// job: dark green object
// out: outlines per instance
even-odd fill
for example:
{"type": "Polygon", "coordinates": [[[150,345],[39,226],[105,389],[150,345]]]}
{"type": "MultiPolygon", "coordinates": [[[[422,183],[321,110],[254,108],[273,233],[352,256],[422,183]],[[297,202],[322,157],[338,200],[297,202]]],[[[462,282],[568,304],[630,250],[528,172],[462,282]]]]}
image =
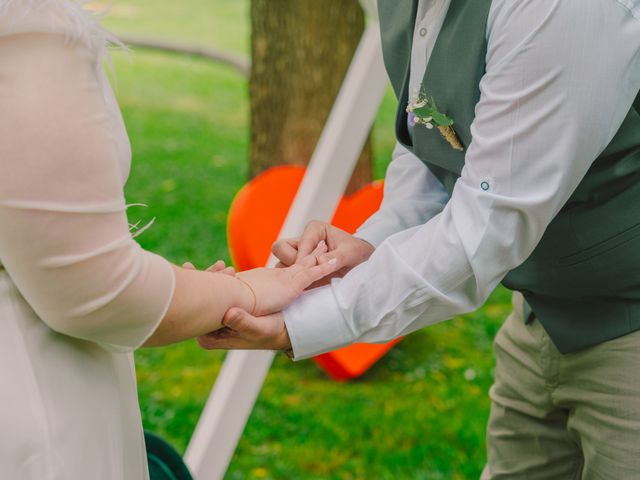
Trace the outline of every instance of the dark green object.
{"type": "Polygon", "coordinates": [[[181,456],[174,448],[161,438],[149,432],[144,433],[146,447],[148,464],[149,468],[150,480],[193,480],[191,475],[181,456]]]}
{"type": "MultiPolygon", "coordinates": [[[[584,178],[558,215],[553,219],[535,250],[523,264],[509,273],[502,282],[507,288],[520,291],[561,352],[573,352],[640,329],[640,94],[612,141],[594,162],[584,178]]],[[[486,67],[486,29],[491,0],[451,0],[451,4],[427,68],[423,83],[426,93],[435,99],[441,112],[454,120],[456,133],[466,149],[471,141],[470,127],[475,117],[475,108],[480,96],[479,84],[486,67]]],[[[396,122],[397,140],[420,158],[451,193],[464,165],[466,152],[455,151],[436,131],[415,127],[412,140],[408,132],[406,111],[412,42],[418,0],[378,0],[385,65],[399,103],[396,122]]]]}

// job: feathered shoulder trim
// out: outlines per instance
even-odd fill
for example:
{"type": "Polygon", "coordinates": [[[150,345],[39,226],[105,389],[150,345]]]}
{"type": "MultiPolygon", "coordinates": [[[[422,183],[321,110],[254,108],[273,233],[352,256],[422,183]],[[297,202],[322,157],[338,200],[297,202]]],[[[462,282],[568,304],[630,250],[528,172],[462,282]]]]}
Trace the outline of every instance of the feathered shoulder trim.
{"type": "Polygon", "coordinates": [[[100,49],[111,43],[119,44],[117,39],[100,25],[99,20],[102,14],[89,11],[85,8],[86,0],[0,0],[0,36],[21,33],[62,33],[73,39],[85,42],[92,48],[100,49]]]}

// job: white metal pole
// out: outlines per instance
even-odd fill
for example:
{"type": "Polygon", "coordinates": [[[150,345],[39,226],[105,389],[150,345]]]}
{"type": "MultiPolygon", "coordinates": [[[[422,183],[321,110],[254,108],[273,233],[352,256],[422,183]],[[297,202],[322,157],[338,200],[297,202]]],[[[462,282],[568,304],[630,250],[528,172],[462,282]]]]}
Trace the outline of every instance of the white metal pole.
{"type": "MultiPolygon", "coordinates": [[[[374,120],[387,84],[382,58],[378,24],[374,21],[367,26],[301,185],[281,232],[280,237],[298,236],[308,221],[313,219],[330,220],[344,191],[374,120]]],[[[275,355],[271,352],[255,351],[233,351],[228,354],[185,454],[185,460],[197,480],[222,480],[275,355]]],[[[272,257],[267,265],[273,266],[275,262],[272,257]]]]}
{"type": "Polygon", "coordinates": [[[360,3],[368,18],[371,20],[377,21],[378,19],[377,0],[360,0],[359,4],[360,3]]]}

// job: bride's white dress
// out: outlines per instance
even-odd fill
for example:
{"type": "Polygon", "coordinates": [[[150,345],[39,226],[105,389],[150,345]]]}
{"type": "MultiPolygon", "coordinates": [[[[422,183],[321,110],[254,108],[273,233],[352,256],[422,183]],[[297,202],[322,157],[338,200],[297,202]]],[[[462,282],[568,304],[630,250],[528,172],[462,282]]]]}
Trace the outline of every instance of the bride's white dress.
{"type": "Polygon", "coordinates": [[[143,343],[161,320],[173,294],[174,280],[171,267],[165,260],[141,249],[129,236],[122,188],[129,171],[130,149],[121,115],[101,66],[106,34],[78,4],[69,0],[0,0],[0,480],[140,480],[148,477],[131,350],[143,343]]]}

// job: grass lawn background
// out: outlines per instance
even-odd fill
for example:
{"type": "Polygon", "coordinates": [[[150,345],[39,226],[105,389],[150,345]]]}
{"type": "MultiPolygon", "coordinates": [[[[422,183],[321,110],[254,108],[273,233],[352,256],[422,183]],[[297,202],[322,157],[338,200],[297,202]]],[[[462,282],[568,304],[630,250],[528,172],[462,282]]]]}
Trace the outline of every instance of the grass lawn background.
{"type": "MultiPolygon", "coordinates": [[[[509,309],[507,292],[500,288],[484,308],[473,314],[434,326],[407,337],[361,379],[347,384],[332,383],[311,361],[293,363],[279,355],[274,363],[227,474],[227,479],[477,479],[484,463],[484,431],[489,405],[487,394],[493,375],[492,338],[509,309]]],[[[178,264],[190,259],[202,268],[218,258],[229,260],[226,242],[226,212],[235,193],[246,182],[248,147],[248,82],[230,68],[186,57],[138,51],[129,59],[115,52],[116,89],[133,147],[133,169],[126,189],[127,201],[147,203],[150,208],[129,210],[130,221],[156,219],[156,224],[139,238],[141,244],[178,264]]],[[[202,352],[193,341],[170,347],[136,352],[141,406],[145,427],[169,439],[180,451],[184,451],[224,358],[224,352],[202,352]]],[[[104,23],[115,32],[158,36],[209,45],[249,56],[249,0],[115,0],[104,23]]],[[[394,98],[387,95],[374,129],[375,173],[382,178],[393,146],[394,98]]]]}

